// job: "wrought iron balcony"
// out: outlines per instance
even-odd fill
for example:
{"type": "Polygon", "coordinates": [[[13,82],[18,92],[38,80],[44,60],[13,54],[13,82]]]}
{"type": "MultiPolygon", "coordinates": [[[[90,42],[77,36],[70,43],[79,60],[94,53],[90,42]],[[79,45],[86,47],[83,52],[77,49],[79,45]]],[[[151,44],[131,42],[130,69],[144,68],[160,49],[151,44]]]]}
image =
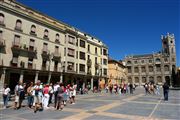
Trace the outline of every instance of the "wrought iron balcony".
{"type": "Polygon", "coordinates": [[[42,54],[41,54],[43,59],[48,60],[50,60],[50,51],[48,50],[42,49],[42,54]]]}
{"type": "Polygon", "coordinates": [[[61,60],[61,56],[59,52],[55,52],[54,51],[52,60],[60,62],[61,60]]]}
{"type": "Polygon", "coordinates": [[[92,65],[92,61],[93,60],[89,59],[87,61],[87,66],[91,66],[92,65]]]}

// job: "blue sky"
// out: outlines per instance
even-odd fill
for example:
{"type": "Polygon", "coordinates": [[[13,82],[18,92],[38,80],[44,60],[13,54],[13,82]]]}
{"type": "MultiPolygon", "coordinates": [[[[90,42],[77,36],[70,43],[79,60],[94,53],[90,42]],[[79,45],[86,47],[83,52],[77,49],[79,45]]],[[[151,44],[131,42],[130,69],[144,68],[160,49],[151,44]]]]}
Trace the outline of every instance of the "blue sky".
{"type": "Polygon", "coordinates": [[[176,42],[177,61],[177,65],[180,66],[180,51],[179,47],[180,43],[180,4],[179,0],[16,0],[29,7],[39,11],[45,14],[68,24],[73,26],[94,36],[95,36],[105,42],[109,48],[109,53],[111,57],[118,60],[123,59],[125,55],[129,55],[146,54],[161,51],[161,35],[166,35],[167,32],[175,34],[176,42]]]}

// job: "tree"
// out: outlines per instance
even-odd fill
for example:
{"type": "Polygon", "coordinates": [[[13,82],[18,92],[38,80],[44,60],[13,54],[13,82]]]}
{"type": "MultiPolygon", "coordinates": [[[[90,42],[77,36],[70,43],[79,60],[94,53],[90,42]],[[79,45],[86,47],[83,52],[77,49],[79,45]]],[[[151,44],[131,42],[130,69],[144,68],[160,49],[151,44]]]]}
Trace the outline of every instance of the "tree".
{"type": "Polygon", "coordinates": [[[175,70],[176,69],[172,68],[171,81],[172,86],[175,87],[177,83],[176,82],[176,75],[175,70]]]}

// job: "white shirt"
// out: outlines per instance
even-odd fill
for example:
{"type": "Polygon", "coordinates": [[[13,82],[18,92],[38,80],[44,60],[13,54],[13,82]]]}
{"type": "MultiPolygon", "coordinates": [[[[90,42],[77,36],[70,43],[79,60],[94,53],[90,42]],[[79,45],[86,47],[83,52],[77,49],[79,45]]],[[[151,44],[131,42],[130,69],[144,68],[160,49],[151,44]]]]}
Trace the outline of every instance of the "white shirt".
{"type": "Polygon", "coordinates": [[[3,93],[4,95],[8,95],[9,91],[10,93],[10,88],[6,88],[5,90],[3,87],[3,93]]]}
{"type": "Polygon", "coordinates": [[[58,85],[55,85],[54,88],[54,92],[55,92],[59,89],[57,88],[61,86],[58,85]]]}

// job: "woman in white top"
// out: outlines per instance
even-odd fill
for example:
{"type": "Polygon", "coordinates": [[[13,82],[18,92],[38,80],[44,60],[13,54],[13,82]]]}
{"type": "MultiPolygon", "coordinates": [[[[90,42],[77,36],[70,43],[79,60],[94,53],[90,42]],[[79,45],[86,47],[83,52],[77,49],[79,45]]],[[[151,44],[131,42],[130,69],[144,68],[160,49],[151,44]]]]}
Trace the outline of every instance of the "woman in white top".
{"type": "Polygon", "coordinates": [[[9,91],[10,93],[10,89],[5,83],[3,90],[3,96],[4,108],[6,108],[7,107],[10,94],[9,91]]]}

